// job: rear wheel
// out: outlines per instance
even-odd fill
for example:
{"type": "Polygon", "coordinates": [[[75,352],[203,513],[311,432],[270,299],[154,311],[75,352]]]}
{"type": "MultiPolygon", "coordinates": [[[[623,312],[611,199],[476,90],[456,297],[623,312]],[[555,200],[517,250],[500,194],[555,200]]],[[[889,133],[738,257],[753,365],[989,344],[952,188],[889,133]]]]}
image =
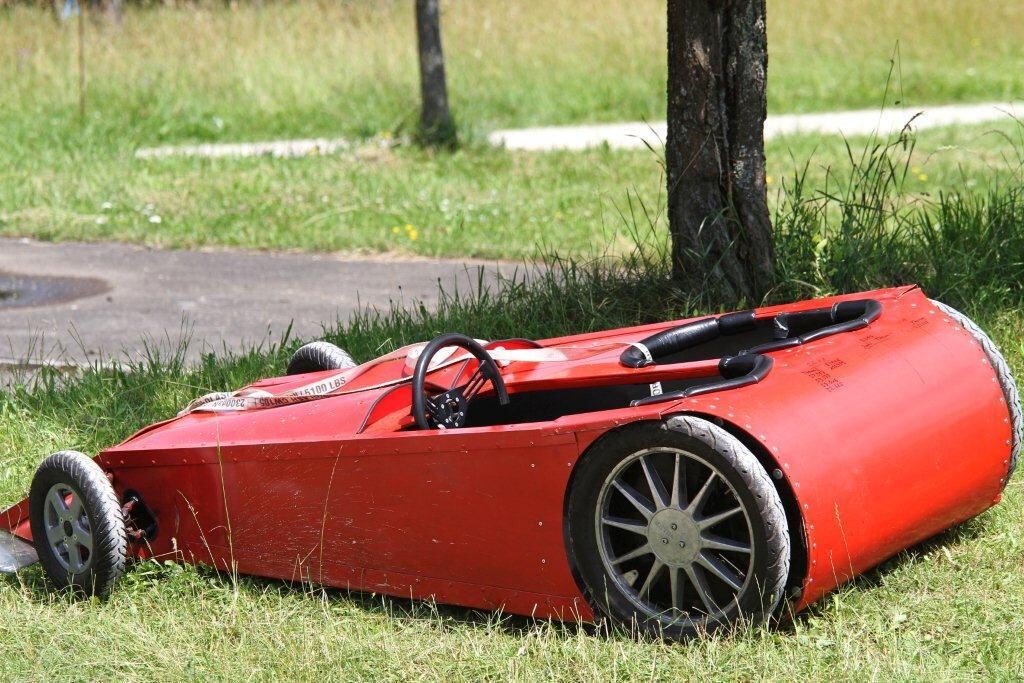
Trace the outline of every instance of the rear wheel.
{"type": "Polygon", "coordinates": [[[51,455],[42,462],[33,478],[29,498],[31,530],[38,557],[48,578],[57,588],[70,588],[82,594],[106,597],[124,571],[127,555],[127,536],[121,508],[113,488],[103,471],[91,458],[74,451],[63,451],[51,455]]]}
{"type": "Polygon", "coordinates": [[[646,423],[607,435],[584,456],[573,482],[569,500],[568,546],[591,603],[602,613],[617,623],[671,639],[680,639],[744,623],[760,623],[768,619],[779,605],[789,570],[790,538],[782,503],[767,473],[749,450],[732,435],[708,421],[693,416],[680,416],[663,423],[646,423]]]}
{"type": "Polygon", "coordinates": [[[329,370],[344,370],[358,365],[347,352],[334,344],[324,341],[316,341],[304,345],[295,352],[289,362],[287,369],[287,375],[294,375],[329,370]]]}

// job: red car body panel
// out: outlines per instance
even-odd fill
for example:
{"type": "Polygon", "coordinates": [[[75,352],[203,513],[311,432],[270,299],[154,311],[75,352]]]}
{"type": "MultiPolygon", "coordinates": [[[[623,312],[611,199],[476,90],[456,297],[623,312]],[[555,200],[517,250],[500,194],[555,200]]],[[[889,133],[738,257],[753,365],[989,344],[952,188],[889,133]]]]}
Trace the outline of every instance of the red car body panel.
{"type": "MultiPolygon", "coordinates": [[[[802,590],[792,599],[797,610],[905,548],[982,512],[998,501],[1010,461],[1011,424],[1002,391],[983,349],[961,326],[942,314],[917,288],[910,286],[760,309],[757,317],[816,308],[842,300],[873,298],[882,304],[882,315],[866,327],[771,353],[775,366],[763,381],[749,386],[671,402],[570,415],[551,421],[450,430],[396,431],[410,422],[407,384],[356,391],[407,374],[411,369],[401,353],[386,356],[345,387],[349,393],[272,409],[213,414],[194,413],[152,426],[96,456],[120,495],[137,491],[159,523],[150,546],[136,544],[132,552],[211,564],[243,573],[536,616],[586,621],[594,616],[575,579],[566,548],[564,507],[575,464],[590,445],[608,431],[635,422],[689,412],[715,419],[746,441],[772,473],[790,509],[791,534],[801,551],[792,568],[802,590]]],[[[618,363],[623,345],[686,320],[540,341],[566,350],[568,360],[548,363],[514,362],[502,371],[510,394],[555,387],[592,387],[714,375],[716,359],[632,369],[618,363]]],[[[0,514],[0,525],[30,541],[25,502],[0,514]]],[[[457,384],[468,364],[458,363],[429,375],[440,388],[457,384]]],[[[309,376],[266,380],[252,386],[279,392],[312,381],[309,376]]]]}

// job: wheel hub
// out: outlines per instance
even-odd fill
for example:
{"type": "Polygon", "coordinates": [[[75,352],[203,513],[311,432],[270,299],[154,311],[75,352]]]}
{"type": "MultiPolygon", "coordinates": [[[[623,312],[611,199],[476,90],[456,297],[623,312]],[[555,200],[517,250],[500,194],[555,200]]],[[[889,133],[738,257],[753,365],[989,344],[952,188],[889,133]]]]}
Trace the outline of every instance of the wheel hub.
{"type": "Polygon", "coordinates": [[[702,618],[721,613],[724,607],[740,599],[753,569],[754,550],[748,512],[720,469],[692,452],[669,447],[658,447],[635,452],[626,458],[605,478],[595,520],[601,557],[607,571],[634,605],[652,617],[676,619],[681,615],[702,618]]]}
{"type": "Polygon", "coordinates": [[[700,530],[690,514],[678,508],[666,508],[655,514],[648,524],[647,535],[649,543],[656,557],[667,565],[674,567],[681,567],[692,563],[701,549],[700,538],[700,530]]]}
{"type": "Polygon", "coordinates": [[[43,518],[48,544],[54,557],[63,568],[72,573],[79,573],[87,568],[92,553],[93,537],[86,514],[83,507],[81,495],[69,486],[59,483],[53,486],[46,495],[43,518]]]}

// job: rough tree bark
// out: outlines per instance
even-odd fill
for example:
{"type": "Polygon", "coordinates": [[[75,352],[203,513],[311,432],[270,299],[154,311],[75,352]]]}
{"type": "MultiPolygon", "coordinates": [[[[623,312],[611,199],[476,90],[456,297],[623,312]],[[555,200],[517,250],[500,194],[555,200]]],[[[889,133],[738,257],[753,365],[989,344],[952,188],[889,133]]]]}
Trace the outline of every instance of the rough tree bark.
{"type": "Polygon", "coordinates": [[[439,0],[416,0],[415,7],[422,103],[420,126],[420,136],[423,142],[434,145],[454,145],[456,141],[456,130],[448,102],[445,68],[440,29],[439,8],[439,0]]]}
{"type": "Polygon", "coordinates": [[[774,262],[772,231],[766,195],[763,127],[766,114],[767,47],[765,21],[765,0],[668,0],[668,128],[666,151],[669,220],[673,246],[673,276],[676,281],[720,301],[758,303],[771,286],[774,262]]]}

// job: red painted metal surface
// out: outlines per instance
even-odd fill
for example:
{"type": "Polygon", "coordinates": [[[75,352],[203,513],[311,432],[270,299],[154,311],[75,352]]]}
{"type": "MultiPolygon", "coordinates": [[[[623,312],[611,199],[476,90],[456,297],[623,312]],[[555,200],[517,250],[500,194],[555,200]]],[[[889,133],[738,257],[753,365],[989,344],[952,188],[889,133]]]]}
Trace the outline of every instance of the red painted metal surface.
{"type": "MultiPolygon", "coordinates": [[[[397,431],[409,425],[409,392],[404,386],[357,390],[411,373],[403,350],[382,358],[344,388],[351,393],[278,408],[222,414],[194,413],[150,427],[96,458],[113,476],[118,493],[139,492],[160,525],[151,549],[155,554],[259,575],[545,617],[585,620],[594,618],[571,572],[563,531],[564,503],[574,466],[587,447],[611,428],[684,412],[713,417],[760,446],[767,467],[783,472],[779,485],[795,497],[794,537],[806,543],[807,567],[796,566],[805,587],[795,607],[802,608],[844,581],[909,546],[985,510],[998,500],[1009,457],[1011,436],[1006,404],[983,350],[964,329],[941,314],[916,287],[905,287],[758,310],[758,317],[819,307],[844,299],[873,298],[883,304],[882,316],[865,328],[771,353],[775,367],[760,384],[681,401],[566,416],[553,421],[441,431],[397,431]]],[[[624,344],[686,321],[671,322],[542,341],[566,350],[567,360],[553,363],[513,362],[502,370],[510,394],[555,387],[594,387],[714,375],[717,360],[630,369],[617,362],[624,344]]],[[[24,503],[0,514],[0,525],[30,539],[24,503]]],[[[314,375],[261,381],[254,386],[277,392],[310,382],[314,375]]],[[[432,383],[448,387],[468,369],[461,363],[430,374],[432,383]]]]}

